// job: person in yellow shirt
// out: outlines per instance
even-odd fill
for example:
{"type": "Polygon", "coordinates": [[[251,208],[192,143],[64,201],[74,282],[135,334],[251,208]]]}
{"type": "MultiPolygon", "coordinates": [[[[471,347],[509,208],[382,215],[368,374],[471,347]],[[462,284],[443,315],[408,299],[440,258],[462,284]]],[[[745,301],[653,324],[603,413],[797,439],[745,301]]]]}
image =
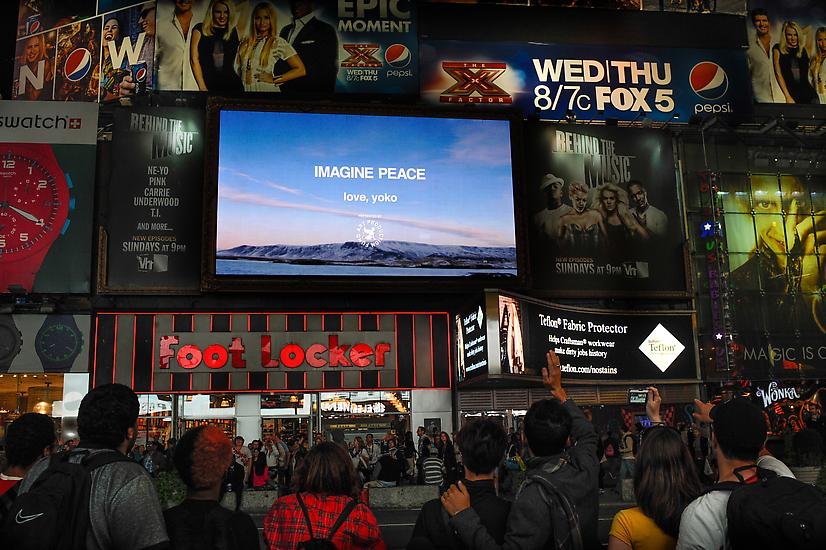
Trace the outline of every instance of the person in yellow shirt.
{"type": "Polygon", "coordinates": [[[675,550],[680,518],[685,507],[702,492],[702,487],[689,450],[677,431],[664,425],[660,416],[661,398],[657,389],[649,387],[646,407],[649,418],[655,426],[647,430],[644,434],[636,460],[637,464],[634,474],[634,488],[637,506],[618,512],[615,516],[609,533],[608,550],[675,550]]]}

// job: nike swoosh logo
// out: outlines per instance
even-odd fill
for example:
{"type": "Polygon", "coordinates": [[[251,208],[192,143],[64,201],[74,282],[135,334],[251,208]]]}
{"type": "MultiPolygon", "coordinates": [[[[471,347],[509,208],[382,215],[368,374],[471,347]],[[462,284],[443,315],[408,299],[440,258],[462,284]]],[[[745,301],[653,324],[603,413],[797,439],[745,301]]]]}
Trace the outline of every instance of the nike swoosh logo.
{"type": "Polygon", "coordinates": [[[16,523],[21,524],[31,521],[45,514],[41,513],[24,516],[22,513],[22,510],[19,510],[15,518],[16,523]]]}

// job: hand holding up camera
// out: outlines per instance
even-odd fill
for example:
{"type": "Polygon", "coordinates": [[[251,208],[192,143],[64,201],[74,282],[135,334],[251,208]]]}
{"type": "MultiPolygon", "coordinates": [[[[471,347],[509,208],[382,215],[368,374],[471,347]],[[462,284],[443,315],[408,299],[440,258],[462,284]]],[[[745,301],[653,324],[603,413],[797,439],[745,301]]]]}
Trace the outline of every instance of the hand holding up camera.
{"type": "Polygon", "coordinates": [[[646,411],[647,415],[652,422],[653,423],[661,423],[662,421],[660,414],[660,410],[662,399],[657,388],[653,386],[647,387],[648,394],[646,404],[646,411]]]}

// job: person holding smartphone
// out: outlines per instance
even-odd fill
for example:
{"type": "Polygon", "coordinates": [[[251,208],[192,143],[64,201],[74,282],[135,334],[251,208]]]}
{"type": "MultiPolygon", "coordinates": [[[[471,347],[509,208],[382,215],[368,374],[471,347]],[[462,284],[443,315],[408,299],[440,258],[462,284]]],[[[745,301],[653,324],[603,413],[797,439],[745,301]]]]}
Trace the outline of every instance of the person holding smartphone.
{"type": "Polygon", "coordinates": [[[689,503],[702,493],[702,487],[690,451],[677,431],[665,425],[660,416],[661,397],[656,387],[649,387],[647,391],[646,412],[653,426],[643,431],[639,451],[636,457],[637,467],[634,473],[634,494],[637,506],[617,512],[609,531],[608,550],[629,550],[642,549],[675,550],[679,531],[681,515],[689,503]]]}

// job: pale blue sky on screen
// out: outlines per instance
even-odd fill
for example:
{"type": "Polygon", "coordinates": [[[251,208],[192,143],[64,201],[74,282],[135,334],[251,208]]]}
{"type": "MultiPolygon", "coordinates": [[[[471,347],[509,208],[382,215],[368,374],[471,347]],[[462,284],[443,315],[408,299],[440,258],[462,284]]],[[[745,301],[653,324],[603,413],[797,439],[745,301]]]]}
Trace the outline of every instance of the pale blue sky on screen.
{"type": "Polygon", "coordinates": [[[356,240],[358,226],[366,216],[377,220],[383,231],[384,239],[437,244],[493,246],[515,246],[512,171],[508,121],[300,113],[221,111],[220,122],[217,246],[219,250],[241,245],[300,244],[337,243],[356,240]],[[314,166],[373,167],[375,179],[316,178],[314,166]],[[380,167],[425,169],[426,180],[378,179],[380,167]],[[395,194],[396,203],[372,203],[372,195],[395,194]],[[345,202],[344,194],[367,195],[369,202],[345,202]]]}

